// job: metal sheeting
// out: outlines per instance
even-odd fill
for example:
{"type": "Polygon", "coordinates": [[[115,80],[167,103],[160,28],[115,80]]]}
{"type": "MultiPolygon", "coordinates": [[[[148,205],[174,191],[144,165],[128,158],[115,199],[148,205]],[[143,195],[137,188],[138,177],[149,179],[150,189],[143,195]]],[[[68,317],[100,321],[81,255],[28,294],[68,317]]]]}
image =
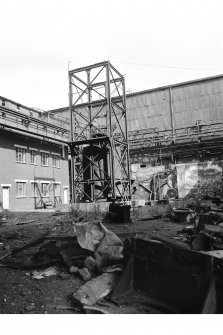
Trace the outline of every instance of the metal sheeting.
{"type": "Polygon", "coordinates": [[[186,126],[187,125],[195,124],[198,120],[207,122],[212,121],[223,121],[223,78],[215,77],[217,78],[206,79],[195,82],[188,83],[168,87],[136,94],[131,94],[127,96],[127,105],[128,127],[129,131],[144,129],[157,128],[160,130],[167,129],[171,129],[170,95],[170,87],[172,91],[172,102],[174,126],[177,128],[186,126]]]}
{"type": "Polygon", "coordinates": [[[127,99],[127,107],[128,129],[130,131],[142,129],[156,128],[161,129],[168,129],[171,127],[170,114],[170,102],[169,89],[158,90],[151,92],[136,95],[128,96],[127,99]]]}
{"type": "MultiPolygon", "coordinates": [[[[206,122],[213,121],[217,122],[223,120],[223,75],[210,78],[202,79],[195,81],[178,84],[141,92],[130,94],[126,96],[127,108],[128,131],[131,131],[145,129],[152,129],[157,128],[160,130],[171,129],[170,87],[172,92],[173,123],[176,128],[183,127],[187,125],[195,124],[199,120],[206,122]]],[[[56,111],[63,116],[69,118],[69,109],[67,108],[56,111]]],[[[97,119],[97,124],[104,125],[104,120],[97,119]]]]}
{"type": "Polygon", "coordinates": [[[186,125],[195,123],[199,120],[204,121],[223,121],[223,79],[219,79],[214,79],[204,82],[194,83],[190,85],[176,87],[172,90],[173,94],[173,109],[174,113],[175,127],[180,127],[186,125]]]}

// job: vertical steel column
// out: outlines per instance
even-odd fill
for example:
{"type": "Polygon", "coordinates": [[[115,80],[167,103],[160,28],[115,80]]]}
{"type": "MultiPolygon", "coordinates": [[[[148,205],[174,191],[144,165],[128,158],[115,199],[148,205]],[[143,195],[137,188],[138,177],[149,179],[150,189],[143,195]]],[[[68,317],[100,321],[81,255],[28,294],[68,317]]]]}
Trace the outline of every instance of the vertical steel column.
{"type": "MultiPolygon", "coordinates": [[[[130,161],[129,156],[130,158],[129,149],[128,133],[127,122],[127,112],[126,113],[124,117],[125,117],[125,128],[126,144],[126,148],[127,152],[126,159],[127,169],[129,181],[128,187],[129,191],[129,198],[131,198],[131,183],[130,166],[130,161]]],[[[126,93],[125,86],[125,82],[123,78],[122,80],[122,85],[123,101],[124,109],[127,111],[126,105],[126,96],[125,91],[126,93]]]]}
{"type": "MultiPolygon", "coordinates": [[[[89,122],[90,120],[89,127],[89,134],[90,132],[89,138],[91,139],[93,138],[92,129],[92,107],[91,102],[92,102],[90,82],[91,84],[91,75],[90,77],[91,72],[89,69],[87,72],[87,84],[88,98],[88,102],[89,122]]],[[[90,180],[94,179],[93,178],[93,165],[91,161],[90,163],[90,180]]],[[[93,183],[90,184],[91,194],[91,198],[94,198],[94,188],[93,183]]]]}
{"type": "MultiPolygon", "coordinates": [[[[71,75],[68,75],[69,83],[69,103],[70,121],[70,131],[71,143],[73,143],[74,139],[73,118],[73,113],[72,109],[73,101],[73,94],[72,83],[72,79],[71,75]]],[[[73,148],[71,145],[70,149],[71,153],[71,202],[74,203],[75,201],[75,192],[74,188],[75,174],[75,164],[73,154],[73,148]]]]}
{"type": "Polygon", "coordinates": [[[110,80],[110,64],[111,63],[107,62],[106,67],[107,91],[107,101],[108,111],[107,111],[109,118],[109,134],[110,148],[110,173],[112,189],[112,197],[114,200],[115,196],[115,185],[114,166],[114,143],[113,139],[112,122],[112,112],[111,99],[110,80]]]}

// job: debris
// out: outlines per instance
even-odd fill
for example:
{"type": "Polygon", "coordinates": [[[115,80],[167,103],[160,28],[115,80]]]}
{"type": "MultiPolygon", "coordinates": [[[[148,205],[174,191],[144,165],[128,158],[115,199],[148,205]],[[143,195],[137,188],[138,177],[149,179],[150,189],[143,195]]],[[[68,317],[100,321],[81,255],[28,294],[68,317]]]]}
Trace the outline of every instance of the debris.
{"type": "Polygon", "coordinates": [[[35,241],[29,242],[29,243],[24,245],[24,246],[13,249],[11,252],[1,257],[0,260],[1,260],[12,254],[15,254],[27,248],[29,248],[40,243],[41,242],[43,242],[48,234],[48,231],[47,233],[43,233],[45,234],[43,235],[37,239],[33,240],[35,241]]]}
{"type": "Polygon", "coordinates": [[[79,273],[81,277],[84,281],[88,281],[92,278],[91,274],[87,268],[83,268],[79,270],[79,273]]]}
{"type": "Polygon", "coordinates": [[[177,247],[189,250],[190,248],[188,244],[184,242],[180,241],[178,241],[166,235],[160,234],[162,233],[157,233],[157,234],[152,236],[152,239],[154,239],[164,243],[165,244],[175,247],[177,247]]]}
{"type": "Polygon", "coordinates": [[[80,223],[76,224],[77,238],[78,242],[81,247],[95,252],[95,257],[97,264],[98,268],[102,268],[105,266],[109,265],[110,262],[118,261],[123,258],[123,249],[124,249],[122,241],[116,236],[116,234],[108,230],[101,222],[97,221],[91,221],[93,222],[80,223]]]}
{"type": "Polygon", "coordinates": [[[103,314],[144,314],[146,309],[149,311],[147,306],[144,306],[140,308],[135,307],[131,306],[118,306],[114,304],[108,303],[107,302],[102,305],[103,304],[97,304],[92,306],[84,305],[83,308],[87,314],[91,314],[95,312],[103,314]]]}
{"type": "Polygon", "coordinates": [[[190,222],[190,220],[195,219],[193,218],[195,217],[190,215],[194,214],[192,210],[188,208],[189,209],[179,208],[172,208],[171,214],[173,221],[181,223],[190,222]]]}
{"type": "Polygon", "coordinates": [[[218,233],[223,234],[223,227],[219,225],[205,225],[204,228],[209,231],[216,233],[218,233]]]}
{"type": "Polygon", "coordinates": [[[78,305],[83,307],[83,305],[93,305],[99,300],[103,298],[112,292],[113,288],[116,286],[118,279],[119,281],[120,275],[116,272],[112,272],[114,273],[104,273],[101,275],[89,281],[79,288],[73,295],[74,302],[78,305]]]}
{"type": "Polygon", "coordinates": [[[84,261],[84,265],[89,271],[94,272],[96,268],[96,261],[93,257],[89,256],[90,257],[86,257],[86,259],[84,261]]]}
{"type": "Polygon", "coordinates": [[[57,267],[50,267],[46,269],[45,270],[39,271],[36,270],[31,273],[31,277],[35,279],[42,279],[49,276],[54,276],[60,273],[61,272],[59,268],[57,267]]]}
{"type": "Polygon", "coordinates": [[[211,214],[209,213],[203,213],[205,214],[201,214],[199,218],[199,224],[204,226],[205,224],[212,225],[213,225],[213,218],[211,214]]]}
{"type": "Polygon", "coordinates": [[[207,255],[211,255],[210,256],[218,258],[223,259],[223,250],[212,250],[210,251],[200,251],[203,253],[207,255]]]}
{"type": "Polygon", "coordinates": [[[124,271],[120,279],[115,287],[111,297],[111,300],[117,303],[119,303],[120,299],[124,298],[122,297],[132,293],[134,289],[134,257],[135,256],[131,255],[124,271]]]}
{"type": "Polygon", "coordinates": [[[182,231],[184,233],[188,233],[186,234],[192,235],[194,230],[194,225],[189,225],[185,227],[184,227],[182,231]]]}
{"type": "Polygon", "coordinates": [[[54,216],[68,215],[67,214],[67,212],[56,211],[53,215],[54,216]]]}
{"type": "Polygon", "coordinates": [[[66,280],[71,278],[71,275],[68,273],[61,272],[59,275],[62,280],[66,280]]]}
{"type": "Polygon", "coordinates": [[[109,266],[103,269],[103,273],[107,273],[116,272],[114,271],[122,272],[124,267],[124,265],[120,264],[116,264],[118,265],[109,266]]]}
{"type": "Polygon", "coordinates": [[[198,233],[194,238],[192,241],[192,246],[193,250],[204,250],[206,251],[211,250],[211,241],[210,237],[209,237],[202,233],[198,233]]]}
{"type": "Polygon", "coordinates": [[[70,268],[70,273],[77,273],[79,270],[79,268],[72,265],[70,268]]]}
{"type": "MultiPolygon", "coordinates": [[[[152,216],[144,218],[140,218],[135,221],[150,221],[158,219],[161,219],[162,217],[162,215],[155,215],[153,216],[152,216]]],[[[169,222],[169,219],[168,220],[169,222]]]]}
{"type": "Polygon", "coordinates": [[[27,220],[29,221],[25,221],[16,223],[16,225],[22,225],[32,223],[36,221],[34,220],[27,220]]]}

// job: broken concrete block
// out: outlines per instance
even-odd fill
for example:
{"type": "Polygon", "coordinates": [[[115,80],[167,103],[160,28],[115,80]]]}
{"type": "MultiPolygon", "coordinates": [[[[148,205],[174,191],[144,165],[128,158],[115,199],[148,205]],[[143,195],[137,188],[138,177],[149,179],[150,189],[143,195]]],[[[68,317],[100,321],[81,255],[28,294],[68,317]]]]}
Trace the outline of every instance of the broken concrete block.
{"type": "Polygon", "coordinates": [[[84,266],[90,271],[94,272],[94,271],[96,267],[96,260],[91,256],[88,257],[87,256],[84,262],[84,266]]]}
{"type": "Polygon", "coordinates": [[[120,273],[114,272],[110,273],[104,273],[101,275],[89,281],[82,286],[74,293],[73,298],[75,303],[82,306],[85,305],[93,305],[99,300],[103,298],[113,291],[113,289],[116,285],[120,277],[120,273]]]}
{"type": "Polygon", "coordinates": [[[79,273],[83,280],[85,281],[89,281],[91,278],[91,274],[87,268],[83,268],[79,270],[79,273]]]}
{"type": "Polygon", "coordinates": [[[77,273],[79,270],[79,268],[74,266],[71,266],[70,269],[70,273],[77,273]]]}

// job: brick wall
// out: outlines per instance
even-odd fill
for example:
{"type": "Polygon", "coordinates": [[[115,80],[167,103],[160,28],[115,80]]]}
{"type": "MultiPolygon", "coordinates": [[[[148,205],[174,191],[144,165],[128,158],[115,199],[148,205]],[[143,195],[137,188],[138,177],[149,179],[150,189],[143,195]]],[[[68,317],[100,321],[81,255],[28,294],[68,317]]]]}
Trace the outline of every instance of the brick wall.
{"type": "MultiPolygon", "coordinates": [[[[41,140],[0,130],[0,208],[2,207],[3,197],[3,187],[9,186],[9,210],[22,210],[35,209],[38,199],[32,196],[32,188],[31,181],[48,182],[51,184],[50,191],[50,196],[53,201],[55,200],[54,193],[54,187],[55,183],[60,183],[61,197],[56,200],[64,202],[64,188],[69,187],[68,155],[67,148],[65,147],[64,153],[64,158],[62,158],[62,146],[60,145],[49,142],[45,142],[41,140]],[[20,163],[16,162],[16,146],[26,147],[26,163],[20,163]],[[26,181],[26,196],[19,198],[16,194],[16,181],[26,181]],[[42,166],[41,163],[41,150],[49,152],[49,166],[42,166]],[[30,148],[37,149],[37,164],[31,164],[30,159],[30,148]],[[54,153],[60,155],[60,168],[53,167],[53,159],[52,154],[54,153]]],[[[67,190],[68,198],[69,203],[69,189],[67,190]]]]}

